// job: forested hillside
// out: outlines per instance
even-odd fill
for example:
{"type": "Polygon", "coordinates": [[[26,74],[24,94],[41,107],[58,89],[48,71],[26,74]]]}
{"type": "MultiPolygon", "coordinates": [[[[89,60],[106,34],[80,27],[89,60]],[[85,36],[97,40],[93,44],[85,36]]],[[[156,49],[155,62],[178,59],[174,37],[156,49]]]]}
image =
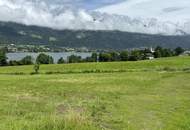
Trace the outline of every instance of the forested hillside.
{"type": "Polygon", "coordinates": [[[1,22],[0,23],[0,38],[1,44],[8,44],[12,43],[16,44],[20,44],[25,45],[23,44],[46,45],[52,46],[71,47],[75,48],[80,47],[85,47],[93,49],[122,49],[131,48],[150,47],[150,46],[154,47],[159,45],[160,46],[170,48],[174,48],[178,46],[180,46],[184,48],[190,48],[190,35],[176,36],[151,35],[144,34],[115,31],[94,31],[80,30],[76,31],[72,30],[53,30],[53,29],[34,26],[27,26],[19,24],[8,22],[9,23],[1,22]]]}

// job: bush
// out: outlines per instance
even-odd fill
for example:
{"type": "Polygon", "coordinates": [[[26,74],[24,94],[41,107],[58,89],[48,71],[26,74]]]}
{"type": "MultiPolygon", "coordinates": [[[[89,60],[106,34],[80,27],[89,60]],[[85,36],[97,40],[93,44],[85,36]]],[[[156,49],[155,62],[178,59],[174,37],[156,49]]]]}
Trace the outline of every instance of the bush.
{"type": "Polygon", "coordinates": [[[23,58],[20,62],[22,65],[32,65],[33,64],[32,57],[31,56],[27,56],[23,58]]]}
{"type": "Polygon", "coordinates": [[[174,50],[176,56],[180,55],[181,54],[186,50],[182,49],[184,48],[178,47],[174,50]]]}
{"type": "Polygon", "coordinates": [[[91,57],[88,57],[83,60],[85,62],[97,62],[98,60],[98,54],[96,53],[92,53],[91,57]]]}
{"type": "Polygon", "coordinates": [[[39,55],[36,60],[36,63],[41,64],[53,64],[54,62],[53,57],[50,56],[43,53],[39,54],[39,55]]]}
{"type": "Polygon", "coordinates": [[[58,61],[58,62],[56,63],[61,64],[65,63],[65,60],[61,57],[58,61]]]}
{"type": "Polygon", "coordinates": [[[99,56],[99,61],[102,62],[107,62],[111,61],[112,57],[110,53],[100,53],[99,56]]]}
{"type": "Polygon", "coordinates": [[[0,50],[0,66],[6,66],[7,65],[7,61],[6,52],[4,50],[0,50]]]}
{"type": "Polygon", "coordinates": [[[68,58],[68,62],[71,63],[78,63],[82,62],[82,60],[81,56],[72,55],[68,57],[66,58],[68,58]]]}
{"type": "Polygon", "coordinates": [[[34,73],[37,74],[39,73],[40,65],[38,63],[34,65],[34,73]]]}
{"type": "Polygon", "coordinates": [[[129,61],[135,61],[142,60],[143,59],[143,55],[142,51],[138,50],[135,50],[131,51],[129,58],[129,61]]]}
{"type": "Polygon", "coordinates": [[[121,61],[127,61],[129,59],[129,55],[128,51],[123,51],[120,53],[120,57],[121,61]]]}
{"type": "Polygon", "coordinates": [[[13,60],[11,60],[11,62],[10,60],[8,64],[11,66],[16,66],[21,65],[19,61],[13,60]]]}

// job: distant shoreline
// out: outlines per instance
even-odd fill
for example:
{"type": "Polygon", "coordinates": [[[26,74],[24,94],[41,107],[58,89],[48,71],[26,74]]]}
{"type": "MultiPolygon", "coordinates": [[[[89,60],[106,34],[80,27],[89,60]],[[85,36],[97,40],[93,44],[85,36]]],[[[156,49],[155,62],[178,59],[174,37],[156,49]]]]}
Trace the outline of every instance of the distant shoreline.
{"type": "Polygon", "coordinates": [[[85,58],[91,56],[92,53],[90,52],[10,52],[12,53],[7,53],[6,55],[8,59],[7,60],[9,61],[14,60],[18,61],[16,60],[20,60],[26,56],[32,56],[34,60],[35,60],[40,53],[44,53],[49,55],[53,57],[55,63],[56,62],[62,57],[65,60],[67,60],[67,57],[73,55],[82,56],[80,57],[85,58]]]}

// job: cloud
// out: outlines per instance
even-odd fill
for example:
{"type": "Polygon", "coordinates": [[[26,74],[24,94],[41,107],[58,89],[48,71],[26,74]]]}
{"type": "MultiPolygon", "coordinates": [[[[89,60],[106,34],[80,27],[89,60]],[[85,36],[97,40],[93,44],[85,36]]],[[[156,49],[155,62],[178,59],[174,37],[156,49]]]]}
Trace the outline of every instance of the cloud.
{"type": "MultiPolygon", "coordinates": [[[[129,16],[112,15],[84,10],[86,9],[80,9],[80,4],[84,3],[84,0],[56,0],[53,2],[45,0],[0,0],[0,21],[10,21],[24,24],[29,25],[34,25],[53,28],[56,29],[72,29],[77,30],[75,29],[98,30],[117,30],[131,32],[135,32],[155,34],[174,35],[180,34],[184,31],[188,33],[189,30],[185,29],[179,25],[167,21],[165,22],[161,22],[158,20],[153,18],[145,19],[130,18],[129,16]],[[77,2],[79,4],[73,4],[77,2]]],[[[186,23],[185,27],[189,27],[190,24],[186,23]]],[[[107,3],[110,1],[104,0],[103,3],[107,3]]],[[[116,2],[114,0],[110,2],[116,2]]]]}
{"type": "Polygon", "coordinates": [[[89,12],[84,9],[77,8],[75,7],[76,5],[71,3],[76,2],[80,3],[84,0],[73,0],[72,2],[69,0],[63,0],[61,3],[63,4],[59,4],[60,1],[51,4],[47,1],[33,0],[0,0],[0,20],[3,21],[11,21],[20,23],[28,25],[35,25],[49,27],[57,29],[89,29],[96,30],[103,29],[107,30],[107,27],[100,23],[94,21],[94,17],[91,14],[91,12],[89,12]]]}
{"type": "Polygon", "coordinates": [[[73,11],[73,10],[70,4],[59,5],[57,4],[48,4],[44,1],[35,0],[35,1],[29,0],[31,1],[23,0],[0,0],[0,20],[3,21],[11,21],[21,23],[28,25],[37,25],[41,26],[52,27],[58,29],[70,28],[72,26],[76,26],[73,24],[76,24],[77,19],[79,23],[84,22],[88,22],[86,21],[92,20],[91,16],[87,14],[84,10],[73,11]]]}

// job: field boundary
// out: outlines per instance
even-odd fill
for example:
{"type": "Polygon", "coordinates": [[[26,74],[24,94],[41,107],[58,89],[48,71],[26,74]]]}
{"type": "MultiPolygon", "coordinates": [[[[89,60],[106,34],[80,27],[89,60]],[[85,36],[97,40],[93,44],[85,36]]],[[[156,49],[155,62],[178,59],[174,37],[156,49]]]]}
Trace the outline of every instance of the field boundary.
{"type": "Polygon", "coordinates": [[[162,67],[164,68],[155,69],[157,68],[153,69],[121,69],[105,70],[101,70],[97,69],[91,70],[73,71],[53,71],[41,72],[37,73],[37,74],[33,72],[29,73],[20,72],[6,73],[0,73],[0,75],[34,75],[41,74],[45,75],[60,74],[81,74],[96,73],[114,73],[135,72],[154,72],[152,71],[157,72],[190,72],[190,68],[179,68],[181,69],[177,68],[167,67],[162,67]]]}

